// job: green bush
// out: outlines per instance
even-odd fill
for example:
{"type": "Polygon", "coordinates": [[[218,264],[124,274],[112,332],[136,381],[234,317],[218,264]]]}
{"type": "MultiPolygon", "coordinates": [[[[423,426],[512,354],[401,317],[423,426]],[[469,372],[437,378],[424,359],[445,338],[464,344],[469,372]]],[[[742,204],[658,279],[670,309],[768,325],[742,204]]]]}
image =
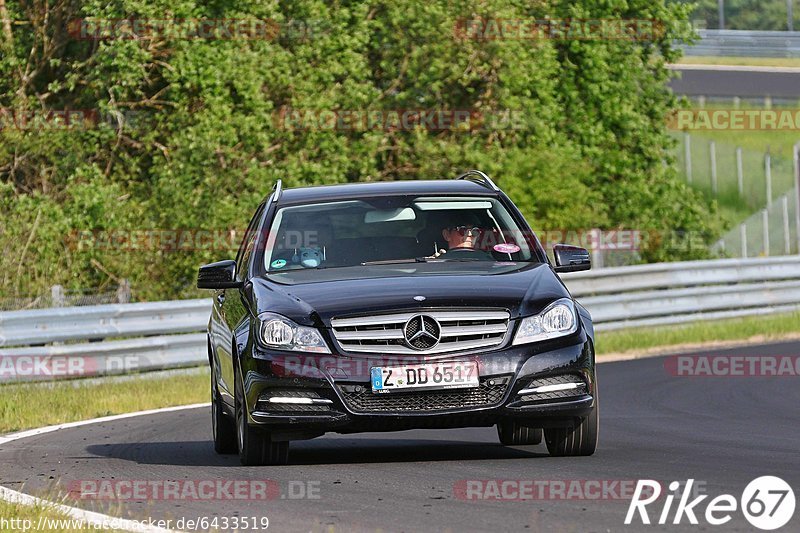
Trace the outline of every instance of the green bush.
{"type": "MultiPolygon", "coordinates": [[[[676,230],[713,234],[713,206],[679,180],[670,163],[671,143],[663,123],[675,100],[666,87],[665,63],[676,58],[671,31],[653,41],[593,40],[468,39],[458,35],[455,24],[464,19],[618,18],[659,20],[669,29],[687,17],[685,6],[643,0],[510,2],[506,1],[419,2],[414,0],[325,2],[310,0],[274,3],[117,0],[57,3],[46,16],[26,2],[7,1],[12,34],[3,33],[0,63],[0,107],[31,112],[71,109],[97,110],[103,120],[89,128],[1,128],[0,133],[0,239],[3,295],[30,294],[56,283],[75,288],[95,286],[128,277],[138,300],[196,296],[192,286],[198,264],[234,255],[226,250],[118,250],[95,246],[75,246],[70,237],[85,231],[243,228],[253,210],[279,177],[286,186],[399,179],[448,178],[467,168],[482,168],[504,187],[536,228],[580,229],[589,227],[676,230]],[[79,40],[68,34],[69,20],[86,19],[154,18],[269,19],[286,28],[304,21],[312,31],[283,33],[272,39],[186,39],[159,35],[136,40],[79,40]],[[514,127],[489,127],[466,130],[406,129],[298,130],[282,127],[276,116],[285,110],[473,110],[487,116],[512,115],[514,127]]],[[[654,245],[643,254],[646,261],[690,258],[702,252],[667,251],[654,245]]]]}

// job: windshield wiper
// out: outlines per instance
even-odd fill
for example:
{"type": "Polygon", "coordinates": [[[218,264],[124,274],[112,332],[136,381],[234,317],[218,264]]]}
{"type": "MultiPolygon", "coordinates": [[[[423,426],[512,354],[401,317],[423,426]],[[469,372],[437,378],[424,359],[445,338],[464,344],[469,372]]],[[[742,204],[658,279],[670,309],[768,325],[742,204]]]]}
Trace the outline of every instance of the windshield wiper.
{"type": "Polygon", "coordinates": [[[404,259],[388,260],[384,260],[368,261],[360,263],[363,266],[381,265],[398,264],[419,263],[423,263],[428,262],[428,259],[424,257],[419,257],[415,258],[404,259]]]}

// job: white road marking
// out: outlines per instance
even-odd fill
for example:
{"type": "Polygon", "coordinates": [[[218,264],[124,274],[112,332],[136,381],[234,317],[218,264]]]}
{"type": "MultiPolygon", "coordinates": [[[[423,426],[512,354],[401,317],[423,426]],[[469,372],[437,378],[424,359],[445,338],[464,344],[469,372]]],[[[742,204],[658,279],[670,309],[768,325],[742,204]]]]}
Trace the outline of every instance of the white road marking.
{"type": "Polygon", "coordinates": [[[114,529],[142,533],[171,533],[175,531],[154,526],[141,521],[131,520],[115,517],[60,504],[25,494],[0,486],[0,499],[10,503],[28,506],[39,506],[67,516],[69,518],[54,518],[50,520],[50,524],[58,524],[60,520],[62,525],[70,519],[82,522],[83,528],[114,529]]]}
{"type": "MultiPolygon", "coordinates": [[[[115,529],[141,533],[168,533],[173,531],[149,525],[144,521],[128,520],[61,504],[39,498],[0,486],[0,500],[19,505],[44,507],[99,528],[107,527],[111,523],[115,529]]],[[[15,433],[0,437],[0,445],[25,438],[49,433],[65,429],[141,416],[207,407],[211,403],[203,403],[141,411],[49,426],[15,433]]]]}
{"type": "Polygon", "coordinates": [[[182,406],[169,407],[110,416],[55,425],[23,431],[3,436],[0,436],[0,445],[17,440],[33,436],[49,433],[60,430],[100,423],[113,421],[141,416],[178,411],[210,406],[210,403],[201,403],[182,406]]]}

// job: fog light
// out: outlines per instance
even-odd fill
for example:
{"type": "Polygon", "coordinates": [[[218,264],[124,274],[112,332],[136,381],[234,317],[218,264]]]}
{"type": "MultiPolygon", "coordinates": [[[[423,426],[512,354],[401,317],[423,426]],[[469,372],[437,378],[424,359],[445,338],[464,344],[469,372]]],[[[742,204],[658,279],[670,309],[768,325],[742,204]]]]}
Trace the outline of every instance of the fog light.
{"type": "Polygon", "coordinates": [[[293,397],[275,396],[269,398],[269,403],[288,404],[297,404],[310,405],[314,404],[319,405],[326,405],[334,403],[330,400],[322,398],[293,397]]]}
{"type": "Polygon", "coordinates": [[[545,393],[576,389],[582,386],[584,383],[577,383],[573,382],[571,383],[567,383],[548,385],[540,386],[521,390],[518,394],[521,395],[545,393]]]}

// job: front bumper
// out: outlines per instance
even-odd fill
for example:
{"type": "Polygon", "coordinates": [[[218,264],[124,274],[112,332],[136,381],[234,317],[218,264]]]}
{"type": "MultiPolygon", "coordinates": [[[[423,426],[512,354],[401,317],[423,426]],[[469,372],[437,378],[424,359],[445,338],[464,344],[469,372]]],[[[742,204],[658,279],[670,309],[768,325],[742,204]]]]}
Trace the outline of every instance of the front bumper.
{"type": "Polygon", "coordinates": [[[343,433],[415,429],[490,426],[506,419],[521,419],[536,427],[561,427],[571,425],[591,411],[596,393],[595,358],[591,340],[582,333],[547,343],[517,346],[470,356],[452,356],[453,360],[466,359],[477,360],[481,384],[479,388],[442,391],[395,392],[377,395],[372,394],[368,371],[372,366],[407,363],[406,358],[322,356],[261,351],[242,360],[246,398],[251,424],[269,427],[276,435],[285,434],[287,438],[308,438],[330,431],[343,433]],[[288,396],[310,398],[302,403],[283,404],[270,402],[270,397],[284,398],[288,396]],[[573,383],[570,389],[550,392],[558,383],[573,383]]]}

